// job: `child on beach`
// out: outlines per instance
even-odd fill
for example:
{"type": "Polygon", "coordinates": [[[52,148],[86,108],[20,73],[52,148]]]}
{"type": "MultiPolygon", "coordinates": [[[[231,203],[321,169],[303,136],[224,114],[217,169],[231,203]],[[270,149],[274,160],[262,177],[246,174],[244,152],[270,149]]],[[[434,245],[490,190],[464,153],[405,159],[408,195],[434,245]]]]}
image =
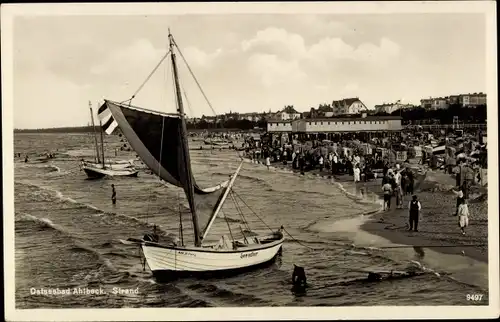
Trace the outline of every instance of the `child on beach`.
{"type": "Polygon", "coordinates": [[[409,226],[408,230],[411,231],[412,229],[416,232],[418,232],[418,223],[421,209],[421,205],[416,195],[413,195],[412,199],[413,200],[409,202],[408,208],[409,206],[409,226]]]}
{"type": "Polygon", "coordinates": [[[452,192],[457,196],[456,205],[456,210],[454,214],[454,216],[456,216],[458,215],[458,211],[460,204],[462,204],[465,199],[464,196],[462,189],[459,187],[458,191],[456,191],[452,189],[452,192]]]}
{"type": "Polygon", "coordinates": [[[465,227],[467,227],[469,222],[468,218],[469,214],[469,210],[465,199],[462,199],[458,208],[458,223],[463,235],[465,235],[465,227]]]}
{"type": "Polygon", "coordinates": [[[265,160],[268,171],[270,168],[270,164],[271,166],[270,162],[270,158],[268,155],[265,160]]]}
{"type": "Polygon", "coordinates": [[[384,184],[382,188],[384,195],[384,211],[389,210],[391,205],[392,189],[392,187],[390,183],[388,182],[384,184]]]}

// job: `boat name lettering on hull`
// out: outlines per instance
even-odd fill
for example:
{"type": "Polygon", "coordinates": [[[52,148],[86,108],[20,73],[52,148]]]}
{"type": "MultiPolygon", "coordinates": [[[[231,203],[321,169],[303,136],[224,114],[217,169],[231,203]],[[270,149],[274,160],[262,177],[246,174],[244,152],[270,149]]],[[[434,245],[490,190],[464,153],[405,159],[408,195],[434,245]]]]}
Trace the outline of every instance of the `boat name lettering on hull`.
{"type": "Polygon", "coordinates": [[[196,257],[196,254],[190,252],[182,251],[178,251],[176,252],[180,255],[184,255],[196,257]]]}
{"type": "Polygon", "coordinates": [[[258,252],[252,252],[250,253],[244,253],[240,255],[240,257],[241,259],[246,258],[254,257],[257,256],[258,252]]]}

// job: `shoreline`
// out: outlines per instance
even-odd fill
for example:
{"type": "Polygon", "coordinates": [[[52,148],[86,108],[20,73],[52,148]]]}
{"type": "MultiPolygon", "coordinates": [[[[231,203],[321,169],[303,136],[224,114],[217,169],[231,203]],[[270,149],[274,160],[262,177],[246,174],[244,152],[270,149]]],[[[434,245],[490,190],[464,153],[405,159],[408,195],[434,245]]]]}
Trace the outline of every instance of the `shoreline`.
{"type": "MultiPolygon", "coordinates": [[[[418,196],[422,206],[422,214],[419,224],[419,232],[413,232],[407,231],[408,215],[408,209],[397,209],[395,203],[395,197],[393,197],[390,211],[377,210],[369,211],[363,215],[369,217],[359,228],[370,234],[381,237],[397,245],[412,247],[413,246],[431,249],[442,254],[462,255],[484,263],[488,263],[488,243],[487,232],[488,222],[487,201],[470,200],[469,207],[471,214],[469,220],[471,225],[466,229],[467,235],[463,236],[458,226],[458,218],[454,216],[456,197],[449,191],[447,183],[441,183],[434,178],[430,180],[428,173],[416,175],[414,194],[418,196]]],[[[355,185],[352,176],[346,175],[336,176],[317,169],[305,173],[305,177],[321,177],[340,185],[340,189],[349,197],[358,202],[363,201],[381,205],[382,199],[381,178],[366,182],[360,182],[355,185]],[[356,189],[354,193],[348,192],[352,189],[356,189]]],[[[289,162],[287,165],[272,163],[271,168],[286,170],[297,175],[301,175],[298,170],[292,169],[289,162]]],[[[405,208],[412,197],[407,195],[404,199],[403,205],[405,208]]],[[[258,163],[247,158],[249,163],[258,163]]],[[[258,161],[261,166],[265,166],[262,162],[258,161]]]]}

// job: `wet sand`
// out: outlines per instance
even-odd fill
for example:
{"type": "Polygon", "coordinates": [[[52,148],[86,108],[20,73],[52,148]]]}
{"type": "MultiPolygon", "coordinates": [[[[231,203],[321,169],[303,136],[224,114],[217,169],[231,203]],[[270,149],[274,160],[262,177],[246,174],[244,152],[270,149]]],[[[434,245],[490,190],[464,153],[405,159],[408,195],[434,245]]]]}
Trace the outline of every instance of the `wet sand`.
{"type": "MultiPolygon", "coordinates": [[[[422,206],[422,215],[419,221],[418,232],[408,231],[408,203],[411,199],[410,195],[405,196],[403,204],[405,209],[396,209],[395,197],[392,198],[390,211],[382,211],[374,214],[365,222],[361,225],[361,229],[371,234],[379,236],[397,245],[414,246],[431,249],[442,254],[463,255],[484,263],[488,263],[488,217],[487,192],[484,188],[480,191],[475,190],[469,203],[469,225],[466,229],[466,236],[462,235],[458,223],[458,217],[454,216],[456,201],[456,197],[450,190],[453,186],[454,179],[440,172],[429,171],[425,174],[418,174],[415,180],[415,189],[414,193],[418,196],[422,206]],[[482,193],[483,197],[478,197],[482,193]]],[[[361,194],[382,197],[381,178],[365,182],[356,183],[357,196],[361,194]]],[[[348,175],[333,176],[327,171],[311,170],[305,174],[327,178],[333,178],[334,181],[344,185],[354,186],[353,177],[348,175]]],[[[292,170],[291,164],[273,163],[272,167],[292,171],[300,175],[298,170],[292,170]]]]}
{"type": "Polygon", "coordinates": [[[442,191],[439,186],[424,179],[416,193],[422,205],[422,215],[419,221],[418,232],[406,231],[409,217],[407,205],[412,196],[406,196],[403,204],[406,209],[396,209],[394,197],[392,201],[392,209],[375,215],[360,228],[385,238],[396,244],[426,247],[447,254],[461,254],[486,263],[488,262],[488,222],[487,199],[477,202],[471,201],[469,205],[470,214],[469,219],[469,225],[466,229],[466,236],[462,235],[458,225],[458,217],[454,216],[456,201],[454,194],[448,191],[442,191]]]}

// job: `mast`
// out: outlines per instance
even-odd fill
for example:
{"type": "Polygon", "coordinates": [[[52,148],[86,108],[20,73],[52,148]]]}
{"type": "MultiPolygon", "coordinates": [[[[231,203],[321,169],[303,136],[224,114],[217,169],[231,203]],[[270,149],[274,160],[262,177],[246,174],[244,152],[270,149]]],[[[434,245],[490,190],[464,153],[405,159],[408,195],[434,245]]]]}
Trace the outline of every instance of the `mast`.
{"type": "Polygon", "coordinates": [[[180,234],[181,246],[184,246],[183,230],[182,213],[180,202],[179,198],[178,197],[179,204],[179,208],[180,224],[180,234]]]}
{"type": "Polygon", "coordinates": [[[104,147],[103,134],[102,121],[100,121],[101,135],[101,144],[102,154],[101,152],[102,157],[102,161],[103,169],[105,169],[105,164],[104,147]]]}
{"type": "Polygon", "coordinates": [[[184,163],[179,166],[184,166],[184,169],[179,171],[185,173],[185,184],[184,188],[189,204],[191,210],[194,234],[194,242],[195,246],[201,246],[201,239],[198,218],[194,202],[194,192],[190,162],[190,158],[187,137],[187,129],[184,112],[182,97],[178,77],[178,72],[176,64],[176,56],[174,52],[174,41],[169,29],[169,44],[173,69],[178,107],[178,111],[180,115],[181,124],[182,151],[184,159],[184,163]]]}
{"type": "Polygon", "coordinates": [[[91,114],[92,127],[94,132],[95,145],[96,153],[96,162],[99,162],[99,152],[98,148],[97,133],[95,127],[95,125],[93,115],[93,111],[91,102],[89,101],[90,114],[91,114]]]}

